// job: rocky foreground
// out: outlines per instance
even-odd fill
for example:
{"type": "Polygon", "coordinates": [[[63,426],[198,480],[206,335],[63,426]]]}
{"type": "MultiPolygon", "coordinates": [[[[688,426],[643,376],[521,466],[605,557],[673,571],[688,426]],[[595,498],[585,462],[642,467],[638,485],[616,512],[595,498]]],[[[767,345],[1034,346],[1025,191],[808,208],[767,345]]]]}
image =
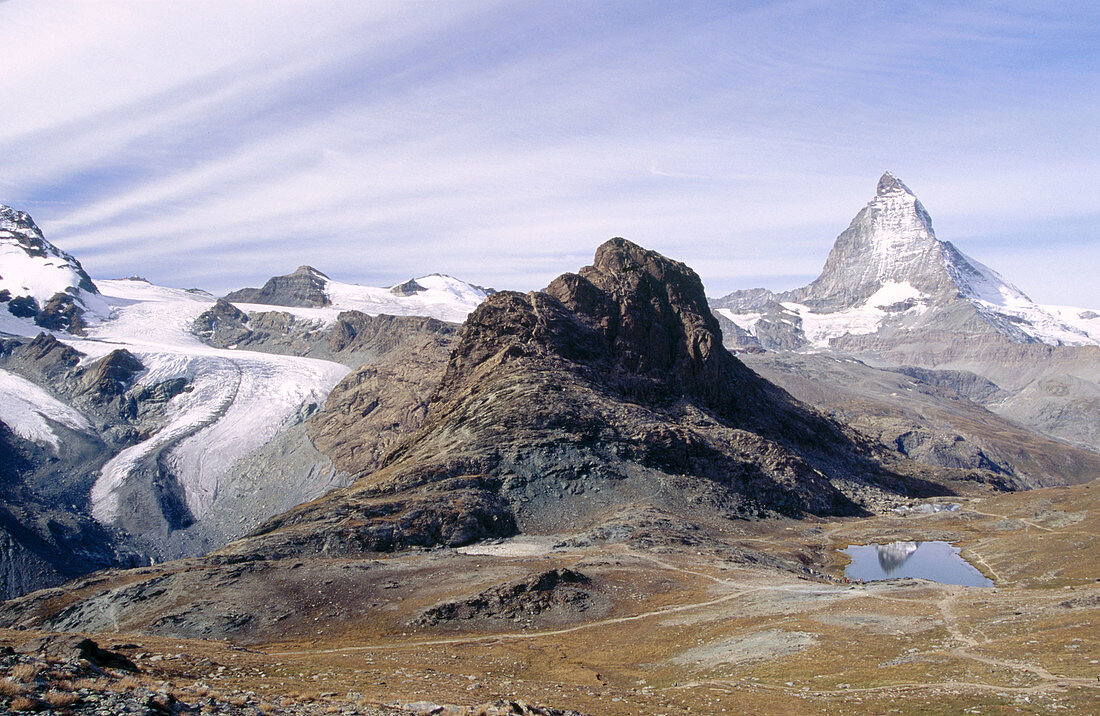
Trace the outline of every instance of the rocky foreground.
{"type": "Polygon", "coordinates": [[[240,667],[228,667],[203,658],[196,660],[186,653],[148,654],[135,644],[114,644],[115,652],[101,648],[93,640],[75,635],[35,635],[25,640],[0,634],[0,641],[11,641],[18,646],[0,646],[0,672],[7,677],[0,681],[0,707],[15,713],[53,712],[61,714],[170,716],[192,714],[229,714],[243,716],[264,716],[268,714],[339,714],[343,716],[581,716],[579,712],[531,705],[521,700],[499,700],[474,706],[439,704],[425,700],[380,705],[351,691],[343,695],[307,691],[262,697],[256,691],[214,688],[202,681],[181,686],[156,665],[181,661],[189,667],[209,668],[214,678],[243,671],[240,667]],[[123,651],[145,664],[140,669],[123,651]]]}
{"type": "MultiPolygon", "coordinates": [[[[0,630],[0,643],[18,651],[4,657],[5,708],[18,695],[43,701],[65,680],[100,679],[75,689],[83,704],[107,703],[149,713],[149,698],[218,713],[410,713],[404,706],[474,714],[485,705],[522,701],[592,714],[847,713],[1093,713],[1100,690],[1100,644],[1095,636],[1100,615],[1099,487],[1095,484],[1008,494],[944,498],[910,505],[958,504],[954,511],[911,510],[881,517],[758,521],[706,535],[656,523],[612,544],[613,531],[518,539],[454,549],[306,563],[286,558],[257,573],[242,569],[234,581],[258,614],[272,606],[284,617],[266,627],[259,618],[245,640],[181,639],[105,620],[91,639],[132,661],[139,671],[91,663],[43,648],[60,637],[42,632],[38,617],[106,588],[137,599],[133,586],[148,576],[119,571],[6,604],[2,617],[17,628],[0,630]],[[966,588],[910,579],[858,585],[844,582],[841,548],[847,544],[941,539],[962,546],[962,554],[996,584],[991,588],[966,588]],[[257,591],[264,581],[285,587],[290,574],[305,575],[312,589],[257,591]],[[655,544],[652,536],[663,529],[676,538],[655,544]]],[[[202,626],[203,613],[175,611],[163,624],[202,626]]],[[[143,600],[156,610],[164,607],[163,597],[143,600]]]]}

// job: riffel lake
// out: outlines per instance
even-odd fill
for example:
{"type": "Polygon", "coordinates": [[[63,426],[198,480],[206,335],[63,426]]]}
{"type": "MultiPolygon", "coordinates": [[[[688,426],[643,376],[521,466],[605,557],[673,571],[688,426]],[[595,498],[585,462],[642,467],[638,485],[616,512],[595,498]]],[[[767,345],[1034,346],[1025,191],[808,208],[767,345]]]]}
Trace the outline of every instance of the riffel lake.
{"type": "Polygon", "coordinates": [[[993,586],[993,582],[960,556],[960,549],[944,541],[906,541],[884,544],[852,545],[841,551],[851,557],[851,563],[845,568],[845,576],[851,580],[873,581],[909,577],[925,579],[945,584],[984,587],[993,586]]]}

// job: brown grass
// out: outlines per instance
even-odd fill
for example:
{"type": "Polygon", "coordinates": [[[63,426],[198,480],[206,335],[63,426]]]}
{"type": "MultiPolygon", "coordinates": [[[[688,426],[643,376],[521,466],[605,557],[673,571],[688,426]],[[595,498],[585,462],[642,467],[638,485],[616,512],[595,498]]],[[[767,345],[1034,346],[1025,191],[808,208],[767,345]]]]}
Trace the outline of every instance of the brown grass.
{"type": "Polygon", "coordinates": [[[86,689],[93,690],[100,690],[105,688],[108,682],[104,679],[98,678],[82,678],[71,682],[72,690],[86,689]]]}
{"type": "Polygon", "coordinates": [[[17,664],[12,670],[11,674],[12,678],[22,681],[30,681],[37,677],[42,670],[42,666],[22,663],[24,664],[17,664]]]}
{"type": "Polygon", "coordinates": [[[0,680],[0,696],[8,696],[8,697],[20,695],[26,691],[27,687],[23,684],[15,682],[9,679],[0,680]]]}
{"type": "Polygon", "coordinates": [[[61,708],[71,706],[80,699],[77,695],[70,693],[64,693],[57,691],[53,691],[44,695],[43,700],[51,706],[55,708],[61,708]]]}
{"type": "Polygon", "coordinates": [[[48,707],[44,702],[31,698],[20,696],[13,699],[10,704],[10,708],[14,711],[40,711],[48,707]]]}
{"type": "Polygon", "coordinates": [[[111,685],[112,691],[133,691],[143,687],[144,686],[142,682],[136,678],[128,676],[119,680],[111,685]]]}

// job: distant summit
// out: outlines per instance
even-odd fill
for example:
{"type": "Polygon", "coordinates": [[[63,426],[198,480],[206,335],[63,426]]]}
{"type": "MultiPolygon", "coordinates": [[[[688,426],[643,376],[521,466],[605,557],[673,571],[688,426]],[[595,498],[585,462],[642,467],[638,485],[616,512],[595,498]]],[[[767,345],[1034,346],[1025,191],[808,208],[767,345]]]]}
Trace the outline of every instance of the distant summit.
{"type": "Polygon", "coordinates": [[[1100,323],[1081,310],[1039,306],[998,273],[966,255],[949,242],[936,238],[929,213],[911,190],[893,174],[887,171],[878,181],[874,198],[856,215],[847,229],[838,236],[819,277],[805,287],[780,293],[759,289],[737,291],[712,302],[712,307],[734,326],[726,325],[727,333],[738,337],[741,342],[772,349],[840,348],[854,336],[875,336],[884,341],[911,340],[917,330],[969,336],[997,334],[1015,343],[1043,342],[1052,345],[1084,345],[1100,343],[1100,323]]]}
{"type": "Polygon", "coordinates": [[[291,309],[322,309],[333,318],[341,311],[356,310],[370,315],[427,316],[455,323],[461,322],[483,300],[495,291],[470,284],[450,276],[437,273],[410,279],[392,287],[375,287],[346,283],[334,280],[309,265],[300,267],[290,274],[271,278],[260,288],[245,288],[227,294],[224,299],[231,303],[264,306],[279,306],[291,309]]]}
{"type": "Polygon", "coordinates": [[[100,296],[97,288],[77,260],[48,241],[29,215],[6,205],[0,205],[0,311],[6,308],[6,315],[0,313],[0,331],[33,336],[41,328],[79,333],[88,325],[110,315],[110,309],[100,296]]]}
{"type": "Polygon", "coordinates": [[[273,277],[260,288],[246,288],[226,294],[225,299],[231,302],[237,302],[295,307],[310,307],[331,305],[331,301],[325,291],[329,279],[326,275],[311,266],[303,265],[290,274],[273,277]]]}

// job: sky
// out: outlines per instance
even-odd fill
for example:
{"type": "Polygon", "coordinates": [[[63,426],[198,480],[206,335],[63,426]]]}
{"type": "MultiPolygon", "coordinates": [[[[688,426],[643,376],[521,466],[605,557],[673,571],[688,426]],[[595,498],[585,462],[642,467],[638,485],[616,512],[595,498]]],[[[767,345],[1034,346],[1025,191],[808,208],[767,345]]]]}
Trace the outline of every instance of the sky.
{"type": "Polygon", "coordinates": [[[1039,302],[1100,308],[1100,4],[1093,2],[551,2],[373,1],[0,2],[0,202],[29,211],[51,241],[78,257],[93,277],[143,276],[156,283],[224,292],[309,264],[338,280],[384,286],[436,271],[495,288],[531,290],[589,262],[596,246],[611,236],[623,236],[695,267],[712,297],[746,287],[794,288],[816,277],[835,238],[870,199],[880,174],[890,169],[915,192],[932,216],[937,235],[995,269],[1039,302]]]}

